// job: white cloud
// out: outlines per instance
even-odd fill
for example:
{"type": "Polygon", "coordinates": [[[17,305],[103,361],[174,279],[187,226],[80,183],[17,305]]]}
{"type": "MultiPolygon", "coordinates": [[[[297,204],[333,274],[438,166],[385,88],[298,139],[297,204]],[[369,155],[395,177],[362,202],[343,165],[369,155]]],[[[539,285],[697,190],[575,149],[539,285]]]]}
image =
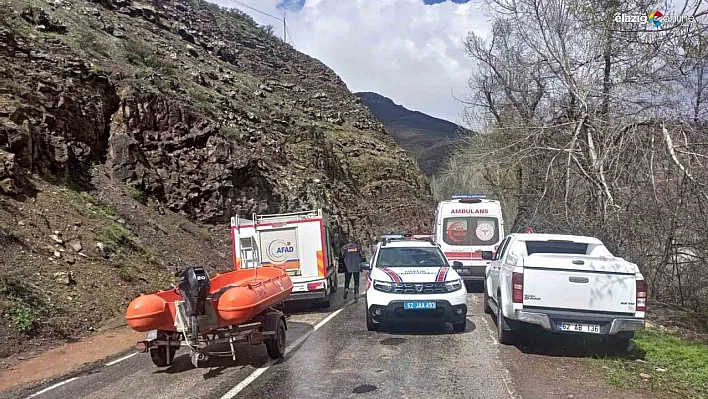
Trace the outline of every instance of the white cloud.
{"type": "MultiPolygon", "coordinates": [[[[318,59],[334,70],[345,82],[351,91],[373,91],[389,97],[408,108],[460,123],[459,115],[464,107],[451,94],[464,99],[468,94],[467,82],[474,65],[464,52],[463,41],[469,31],[485,34],[490,28],[479,0],[474,0],[464,4],[456,4],[449,1],[433,5],[425,5],[422,0],[307,0],[303,9],[287,14],[288,27],[297,49],[318,59]]],[[[243,7],[229,0],[210,0],[219,5],[238,8],[249,14],[260,24],[273,24],[276,33],[282,34],[282,22],[243,7]]],[[[278,0],[240,0],[241,2],[276,16],[283,16],[277,8],[278,0]]]]}

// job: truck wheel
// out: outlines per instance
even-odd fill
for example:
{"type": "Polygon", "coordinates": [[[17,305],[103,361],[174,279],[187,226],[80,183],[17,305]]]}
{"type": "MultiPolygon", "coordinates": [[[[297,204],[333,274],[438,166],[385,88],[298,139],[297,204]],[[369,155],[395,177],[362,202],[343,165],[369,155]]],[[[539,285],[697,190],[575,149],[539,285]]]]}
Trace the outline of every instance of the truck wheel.
{"type": "Polygon", "coordinates": [[[452,324],[454,332],[460,333],[465,331],[466,327],[466,320],[467,322],[466,318],[463,322],[459,323],[454,323],[452,324]]]}
{"type": "Polygon", "coordinates": [[[337,273],[332,273],[333,276],[331,280],[331,293],[336,293],[338,289],[338,277],[337,273]]]}
{"type": "Polygon", "coordinates": [[[279,318],[276,326],[275,335],[274,339],[265,341],[266,348],[269,356],[273,359],[281,358],[284,356],[286,343],[286,333],[285,326],[283,322],[282,318],[279,318]]]}
{"type": "Polygon", "coordinates": [[[483,303],[484,313],[492,315],[494,313],[489,305],[489,302],[490,298],[487,293],[486,280],[486,278],[484,284],[483,288],[484,290],[483,303]]]}
{"type": "Polygon", "coordinates": [[[505,319],[503,315],[501,298],[499,295],[497,303],[498,304],[497,315],[497,320],[496,320],[498,336],[498,342],[505,345],[509,345],[513,344],[514,340],[514,336],[512,331],[507,331],[503,329],[505,319]]]}
{"type": "Polygon", "coordinates": [[[331,297],[332,293],[330,292],[331,293],[324,298],[325,299],[321,299],[318,301],[318,305],[323,308],[329,308],[331,304],[331,297]]]}

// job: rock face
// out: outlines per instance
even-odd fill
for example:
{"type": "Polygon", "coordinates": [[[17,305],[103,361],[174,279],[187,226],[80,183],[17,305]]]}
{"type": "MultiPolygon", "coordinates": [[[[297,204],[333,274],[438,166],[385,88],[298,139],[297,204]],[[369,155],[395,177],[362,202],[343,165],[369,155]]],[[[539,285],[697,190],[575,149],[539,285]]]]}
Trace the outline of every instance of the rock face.
{"type": "Polygon", "coordinates": [[[0,170],[3,192],[21,190],[17,169],[65,180],[83,179],[91,165],[106,163],[115,179],[119,179],[172,210],[204,222],[225,223],[235,214],[286,212],[317,206],[330,213],[341,239],[348,237],[367,241],[386,230],[429,230],[432,217],[432,199],[427,181],[413,161],[394,141],[332,70],[267,33],[244,14],[199,1],[69,0],[37,1],[32,9],[19,0],[9,1],[14,12],[6,21],[10,29],[0,28],[0,65],[2,86],[9,89],[0,92],[0,149],[4,155],[0,170]]]}
{"type": "MultiPolygon", "coordinates": [[[[30,41],[31,37],[18,37],[11,30],[0,28],[0,50],[3,86],[9,88],[0,98],[0,148],[13,154],[18,168],[48,176],[66,178],[73,174],[83,174],[93,162],[104,161],[108,142],[110,117],[118,109],[119,99],[115,87],[104,73],[98,73],[80,58],[61,53],[65,48],[59,45],[50,49],[41,48],[30,41]]],[[[42,12],[34,10],[32,15],[48,17],[42,12]]]]}

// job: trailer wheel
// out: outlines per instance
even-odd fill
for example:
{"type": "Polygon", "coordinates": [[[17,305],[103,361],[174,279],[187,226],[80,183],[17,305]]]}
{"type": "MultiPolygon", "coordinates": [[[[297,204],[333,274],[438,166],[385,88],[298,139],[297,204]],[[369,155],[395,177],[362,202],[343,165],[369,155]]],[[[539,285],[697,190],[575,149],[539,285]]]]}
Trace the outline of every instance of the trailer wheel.
{"type": "Polygon", "coordinates": [[[268,354],[272,359],[276,359],[284,357],[286,342],[286,332],[285,325],[282,318],[279,318],[276,325],[275,334],[275,338],[271,340],[265,341],[266,346],[268,354]]]}
{"type": "Polygon", "coordinates": [[[149,350],[152,362],[158,367],[165,367],[171,365],[174,358],[177,348],[170,346],[158,346],[149,350]]]}

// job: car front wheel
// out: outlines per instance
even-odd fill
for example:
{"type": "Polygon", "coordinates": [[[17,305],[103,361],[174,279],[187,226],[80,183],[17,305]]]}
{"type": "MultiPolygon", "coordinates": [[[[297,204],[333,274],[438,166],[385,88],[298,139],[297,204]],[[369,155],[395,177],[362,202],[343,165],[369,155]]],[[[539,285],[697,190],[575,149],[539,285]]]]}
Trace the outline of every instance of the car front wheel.
{"type": "Polygon", "coordinates": [[[366,314],[366,320],[367,330],[370,331],[379,331],[380,325],[381,324],[374,323],[374,322],[369,312],[368,307],[368,303],[366,306],[365,304],[366,314]]]}

